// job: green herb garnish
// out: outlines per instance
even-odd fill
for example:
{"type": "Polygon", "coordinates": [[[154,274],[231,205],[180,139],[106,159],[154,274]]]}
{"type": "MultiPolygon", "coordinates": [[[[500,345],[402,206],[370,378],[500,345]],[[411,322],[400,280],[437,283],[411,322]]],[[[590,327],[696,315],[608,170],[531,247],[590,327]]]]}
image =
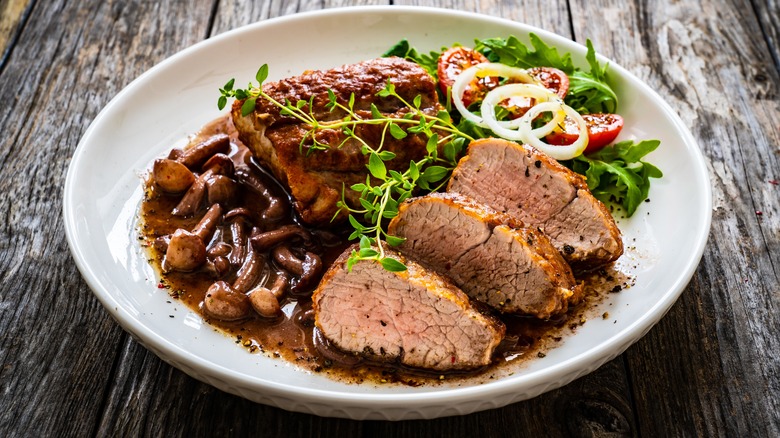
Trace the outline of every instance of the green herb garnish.
{"type": "Polygon", "coordinates": [[[384,248],[380,241],[385,241],[393,247],[402,243],[403,239],[387,234],[382,224],[398,215],[398,205],[413,194],[418,189],[436,191],[446,184],[448,175],[457,163],[466,142],[475,139],[457,128],[446,111],[439,111],[434,117],[421,110],[421,96],[416,96],[410,103],[397,93],[393,84],[388,81],[383,90],[377,93],[378,97],[398,99],[409,111],[402,117],[390,117],[383,114],[372,104],[370,117],[362,117],[354,111],[355,95],[351,95],[348,102],[340,102],[335,93],[328,90],[329,101],[325,107],[331,111],[338,109],[347,115],[335,121],[318,121],[313,114],[313,100],[281,103],[266,94],[262,89],[262,85],[268,74],[268,65],[264,65],[257,71],[257,84],[250,83],[246,89],[234,89],[234,79],[230,80],[220,91],[218,107],[223,110],[229,97],[244,100],[241,109],[242,115],[246,116],[256,109],[257,99],[263,99],[280,109],[280,114],[296,118],[309,128],[299,144],[302,151],[307,140],[311,141],[308,152],[334,147],[317,141],[317,132],[324,130],[339,130],[345,137],[344,141],[336,147],[351,139],[359,143],[363,154],[368,156],[367,168],[369,172],[364,183],[354,184],[349,189],[360,193],[360,207],[349,206],[346,201],[346,187],[342,189],[342,199],[337,205],[339,209],[333,219],[345,213],[354,230],[348,240],[360,239],[360,250],[352,253],[348,262],[350,269],[358,260],[375,260],[388,270],[395,271],[404,270],[405,266],[396,260],[385,256],[384,248]],[[409,166],[403,173],[386,167],[385,163],[395,158],[395,153],[383,149],[387,135],[399,140],[411,135],[422,135],[427,139],[426,154],[422,159],[410,162],[409,166]],[[357,135],[357,128],[362,125],[382,125],[383,129],[378,145],[373,146],[357,135]],[[356,217],[363,217],[363,224],[356,217]]]}

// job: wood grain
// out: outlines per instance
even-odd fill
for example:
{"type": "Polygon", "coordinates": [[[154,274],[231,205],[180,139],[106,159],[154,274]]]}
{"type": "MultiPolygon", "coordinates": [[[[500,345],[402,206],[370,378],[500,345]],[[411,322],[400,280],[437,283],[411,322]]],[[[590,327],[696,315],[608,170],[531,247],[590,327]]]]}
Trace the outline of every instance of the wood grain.
{"type": "Polygon", "coordinates": [[[708,162],[714,197],[713,226],[703,260],[678,303],[650,333],[620,357],[564,388],[500,409],[433,421],[359,422],[292,413],[246,401],[199,382],[169,366],[127,336],[96,301],[79,274],[68,252],[61,219],[62,187],[69,159],[89,123],[112,97],[139,74],[184,47],[242,25],[291,13],[367,3],[358,1],[214,0],[210,2],[164,1],[66,1],[0,0],[0,46],[5,54],[0,66],[0,175],[0,391],[0,436],[100,435],[209,436],[219,435],[332,436],[780,436],[780,258],[780,187],[770,182],[780,180],[780,125],[778,31],[780,12],[775,1],[729,0],[634,2],[572,0],[568,1],[428,0],[391,2],[473,11],[524,22],[581,41],[591,37],[599,51],[623,65],[660,93],[689,126],[708,162]]]}
{"type": "Polygon", "coordinates": [[[753,10],[748,2],[641,3],[639,7],[591,1],[574,5],[572,16],[586,18],[601,11],[611,18],[605,21],[574,20],[576,37],[590,37],[608,55],[640,76],[672,104],[692,131],[709,163],[714,197],[713,225],[704,258],[693,280],[669,315],[627,354],[640,434],[648,436],[673,435],[713,436],[723,433],[736,436],[778,435],[780,376],[775,358],[780,339],[777,334],[780,327],[778,273],[780,214],[780,189],[768,181],[776,180],[780,167],[776,144],[780,141],[777,86],[779,76],[753,10]],[[646,29],[641,35],[624,32],[634,28],[646,29]]]}

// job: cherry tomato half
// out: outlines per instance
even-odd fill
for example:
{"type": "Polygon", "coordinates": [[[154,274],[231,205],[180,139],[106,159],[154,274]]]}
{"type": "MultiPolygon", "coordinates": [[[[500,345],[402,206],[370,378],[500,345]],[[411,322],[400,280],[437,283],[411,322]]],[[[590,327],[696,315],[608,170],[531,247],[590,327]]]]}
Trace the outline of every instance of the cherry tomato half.
{"type": "MultiPolygon", "coordinates": [[[[446,51],[439,57],[437,69],[439,80],[439,85],[443,95],[447,95],[449,89],[451,88],[459,74],[470,67],[477,64],[488,62],[488,59],[480,53],[471,49],[463,47],[453,47],[446,51]]],[[[500,83],[497,77],[486,77],[484,78],[477,78],[465,89],[462,101],[467,108],[471,103],[482,99],[488,90],[496,87],[500,83]]]]}
{"type": "MultiPolygon", "coordinates": [[[[562,99],[566,97],[570,84],[568,76],[562,71],[558,69],[550,67],[537,67],[528,69],[528,73],[542,84],[546,88],[555,93],[562,99]]],[[[534,99],[523,97],[513,97],[500,104],[510,112],[509,118],[519,118],[524,114],[535,104],[534,99]]]]}
{"type": "MultiPolygon", "coordinates": [[[[582,116],[586,123],[588,131],[588,145],[583,153],[587,154],[595,152],[614,141],[622,129],[624,122],[622,117],[616,114],[600,114],[587,114],[582,116]]],[[[571,119],[567,117],[564,123],[565,127],[564,131],[554,132],[546,137],[547,143],[557,145],[567,145],[573,143],[578,137],[578,128],[575,122],[571,119]]]]}

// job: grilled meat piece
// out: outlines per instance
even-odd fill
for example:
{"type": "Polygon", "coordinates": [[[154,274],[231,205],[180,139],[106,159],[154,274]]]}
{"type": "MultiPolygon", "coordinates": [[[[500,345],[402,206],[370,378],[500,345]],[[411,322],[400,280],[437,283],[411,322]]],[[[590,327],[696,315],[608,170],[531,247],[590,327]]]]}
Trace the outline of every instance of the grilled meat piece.
{"type": "Polygon", "coordinates": [[[423,265],[447,276],[473,299],[487,304],[505,313],[529,314],[544,319],[566,312],[569,304],[579,300],[580,293],[570,268],[542,232],[522,227],[510,217],[462,195],[453,193],[433,193],[426,196],[410,199],[400,206],[399,213],[389,225],[389,233],[407,239],[397,248],[403,253],[420,261],[423,265]]]}
{"type": "Polygon", "coordinates": [[[495,318],[481,313],[472,306],[464,293],[441,276],[386,248],[387,255],[400,261],[408,267],[404,272],[390,272],[374,261],[360,261],[355,264],[351,272],[346,269],[346,261],[354,246],[346,250],[327,272],[312,297],[317,327],[335,346],[347,352],[361,354],[379,361],[396,361],[404,365],[441,371],[476,368],[490,364],[493,352],[505,335],[505,326],[495,318]]]}
{"type": "MultiPolygon", "coordinates": [[[[232,117],[241,139],[253,152],[263,165],[288,187],[294,200],[294,206],[304,222],[317,225],[327,224],[337,211],[336,203],[341,199],[342,188],[346,187],[346,201],[354,206],[358,205],[359,193],[349,190],[350,185],[366,181],[368,156],[362,154],[359,142],[347,138],[341,130],[321,130],[316,136],[317,142],[330,146],[327,150],[310,150],[313,143],[308,126],[293,117],[281,115],[279,108],[259,98],[255,111],[247,116],[241,116],[242,101],[236,101],[232,108],[232,117]]],[[[279,102],[314,101],[311,110],[315,118],[321,122],[340,120],[347,114],[341,109],[330,111],[327,107],[329,89],[333,91],[340,103],[346,106],[354,92],[354,110],[361,118],[371,118],[371,103],[383,114],[392,117],[403,117],[409,110],[395,97],[382,98],[377,95],[384,88],[389,80],[403,99],[411,103],[417,95],[421,96],[421,111],[435,116],[442,108],[438,101],[434,79],[418,65],[400,58],[380,58],[323,71],[309,71],[299,76],[263,84],[263,91],[279,102]]],[[[395,153],[397,157],[386,164],[389,169],[407,169],[411,160],[418,160],[425,156],[427,139],[421,135],[410,135],[400,141],[387,134],[382,149],[395,153]]],[[[354,133],[372,146],[378,146],[385,125],[360,125],[354,133]]]]}
{"type": "Polygon", "coordinates": [[[620,232],[607,208],[591,194],[583,177],[562,166],[553,159],[529,146],[522,146],[509,141],[493,138],[478,140],[470,144],[467,155],[461,159],[450,180],[448,190],[469,196],[522,221],[526,226],[539,227],[548,237],[564,258],[575,270],[592,269],[616,260],[624,251],[620,232]]]}

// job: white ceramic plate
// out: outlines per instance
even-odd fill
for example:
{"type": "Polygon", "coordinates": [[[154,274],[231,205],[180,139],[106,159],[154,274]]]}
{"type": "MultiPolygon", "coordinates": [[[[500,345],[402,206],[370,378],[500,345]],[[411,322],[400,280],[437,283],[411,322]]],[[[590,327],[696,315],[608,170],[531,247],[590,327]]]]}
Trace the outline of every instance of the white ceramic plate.
{"type": "Polygon", "coordinates": [[[378,56],[403,37],[423,51],[477,38],[516,35],[524,40],[530,31],[565,52],[571,52],[576,64],[585,66],[585,48],[557,35],[511,21],[438,9],[391,7],[368,7],[330,10],[264,21],[211,38],[179,53],[146,72],[116,96],[94,120],[78,146],[68,172],[64,194],[64,217],[69,245],[81,273],[105,308],[135,339],[170,364],[198,379],[248,399],[294,411],[358,419],[398,419],[429,418],[474,412],[527,399],[563,385],[598,368],[644,335],[669,309],[689,281],[701,257],[710,226],[711,196],[704,160],[687,128],[657,94],[613,61],[609,64],[621,101],[620,111],[626,122],[622,138],[659,138],[662,146],[647,158],[666,173],[663,179],[654,181],[650,198],[630,220],[619,221],[628,245],[639,248],[622,259],[636,277],[636,286],[619,294],[611,294],[607,303],[610,319],[593,318],[544,358],[529,361],[512,375],[489,383],[460,386],[409,387],[342,384],[280,360],[248,352],[208,326],[200,318],[156,288],[157,281],[134,236],[141,193],[139,177],[154,159],[220,114],[216,108],[217,88],[234,76],[240,85],[252,79],[259,65],[269,63],[271,80],[297,74],[307,69],[329,68],[378,56]]]}

